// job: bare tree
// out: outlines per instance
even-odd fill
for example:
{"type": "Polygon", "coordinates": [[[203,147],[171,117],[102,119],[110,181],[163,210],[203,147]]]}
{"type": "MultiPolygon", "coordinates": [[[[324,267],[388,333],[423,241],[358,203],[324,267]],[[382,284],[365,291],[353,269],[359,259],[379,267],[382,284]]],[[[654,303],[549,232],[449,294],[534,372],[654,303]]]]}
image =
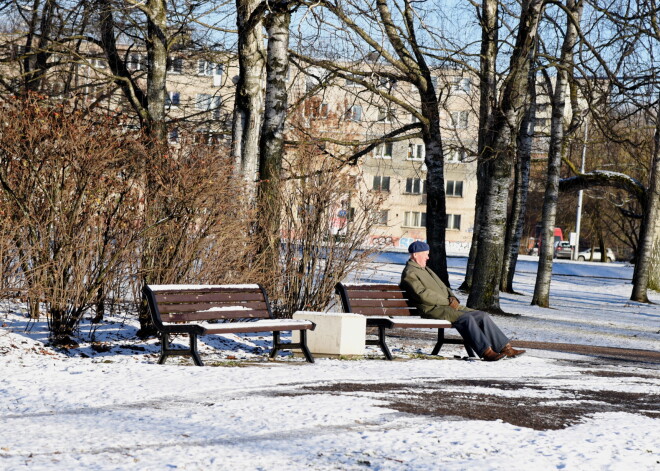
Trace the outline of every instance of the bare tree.
{"type": "MultiPolygon", "coordinates": [[[[566,147],[564,140],[566,135],[564,119],[569,85],[573,71],[573,63],[574,49],[578,40],[578,31],[583,8],[582,0],[568,0],[566,7],[566,28],[557,69],[557,75],[551,102],[552,108],[550,144],[548,159],[548,166],[542,218],[542,238],[536,282],[532,304],[548,308],[549,302],[550,285],[554,253],[554,231],[559,191],[559,173],[563,151],[566,147]]],[[[573,122],[579,122],[579,110],[573,109],[573,122]]],[[[573,130],[578,128],[574,125],[573,130]]]]}
{"type": "Polygon", "coordinates": [[[544,0],[527,0],[522,3],[522,11],[515,45],[508,73],[503,83],[498,106],[494,115],[493,132],[487,142],[483,158],[487,185],[484,191],[484,199],[472,288],[466,304],[473,308],[499,312],[499,290],[502,264],[503,260],[508,191],[510,186],[513,157],[512,151],[528,97],[527,77],[531,66],[530,52],[536,41],[537,31],[545,3],[544,0]]]}

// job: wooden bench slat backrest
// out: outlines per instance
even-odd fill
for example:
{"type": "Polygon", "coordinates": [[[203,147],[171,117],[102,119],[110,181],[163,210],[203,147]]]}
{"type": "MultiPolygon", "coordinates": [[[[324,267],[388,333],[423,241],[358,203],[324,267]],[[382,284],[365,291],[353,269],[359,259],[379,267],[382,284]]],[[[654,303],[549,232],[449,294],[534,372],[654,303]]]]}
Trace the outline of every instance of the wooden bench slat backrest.
{"type": "Polygon", "coordinates": [[[418,315],[414,306],[409,305],[405,291],[395,284],[348,284],[338,283],[336,286],[336,292],[340,296],[344,312],[356,313],[371,316],[403,316],[418,315]]]}
{"type": "Polygon", "coordinates": [[[148,286],[144,287],[143,292],[148,302],[154,323],[158,328],[164,322],[185,322],[238,319],[249,318],[263,318],[268,319],[273,317],[266,292],[261,285],[185,286],[148,286]]]}

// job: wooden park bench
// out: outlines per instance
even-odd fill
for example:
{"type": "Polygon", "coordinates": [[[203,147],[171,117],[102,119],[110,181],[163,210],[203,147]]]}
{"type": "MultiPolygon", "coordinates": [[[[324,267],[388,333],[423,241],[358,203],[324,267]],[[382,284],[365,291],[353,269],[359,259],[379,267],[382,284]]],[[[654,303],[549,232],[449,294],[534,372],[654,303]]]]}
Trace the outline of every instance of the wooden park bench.
{"type": "Polygon", "coordinates": [[[248,285],[146,285],[143,289],[143,295],[147,300],[153,322],[158,330],[161,340],[161,353],[158,363],[162,364],[168,356],[177,355],[191,356],[196,365],[203,366],[197,348],[197,337],[201,335],[215,334],[273,332],[273,346],[269,356],[273,359],[279,350],[300,349],[308,362],[313,364],[314,360],[307,346],[306,330],[314,330],[315,324],[311,321],[287,319],[274,319],[266,292],[263,287],[257,284],[248,285]],[[170,336],[179,334],[189,335],[190,347],[185,349],[173,349],[170,345],[170,336]],[[300,343],[282,343],[280,339],[281,331],[300,331],[300,343]]]}
{"type": "Polygon", "coordinates": [[[444,330],[452,327],[450,322],[443,320],[427,319],[416,316],[416,307],[409,305],[405,291],[395,284],[350,284],[338,283],[335,288],[336,293],[340,296],[343,312],[361,314],[366,316],[367,327],[376,327],[378,331],[378,340],[366,339],[366,345],[378,345],[387,359],[392,360],[392,355],[386,342],[386,329],[401,328],[438,328],[437,341],[431,355],[437,355],[444,343],[463,345],[470,357],[476,356],[471,347],[461,339],[445,339],[444,330]]]}

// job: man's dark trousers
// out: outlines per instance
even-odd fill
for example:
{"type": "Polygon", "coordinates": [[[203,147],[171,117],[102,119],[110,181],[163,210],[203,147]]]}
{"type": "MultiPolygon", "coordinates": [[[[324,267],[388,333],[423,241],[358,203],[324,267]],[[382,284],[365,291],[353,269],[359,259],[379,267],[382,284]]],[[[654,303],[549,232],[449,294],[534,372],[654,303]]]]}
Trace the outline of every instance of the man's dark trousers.
{"type": "Polygon", "coordinates": [[[500,352],[509,341],[509,340],[495,324],[492,320],[488,313],[481,311],[467,311],[458,318],[452,325],[480,356],[490,347],[496,352],[500,352]]]}

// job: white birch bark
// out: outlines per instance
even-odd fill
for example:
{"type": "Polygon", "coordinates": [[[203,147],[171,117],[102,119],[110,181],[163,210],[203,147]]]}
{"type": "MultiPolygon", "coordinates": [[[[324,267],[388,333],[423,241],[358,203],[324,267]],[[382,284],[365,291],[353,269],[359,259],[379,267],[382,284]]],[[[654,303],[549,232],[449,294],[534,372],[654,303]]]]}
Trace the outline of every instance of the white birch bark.
{"type": "MultiPolygon", "coordinates": [[[[566,105],[569,76],[572,72],[573,66],[573,51],[578,39],[578,30],[583,7],[582,0],[567,0],[567,25],[558,66],[556,82],[552,100],[551,131],[546,184],[542,214],[542,241],[539,256],[539,262],[532,304],[544,307],[549,307],[549,299],[553,257],[554,253],[554,230],[556,219],[560,171],[563,150],[565,145],[564,117],[566,105]]],[[[577,109],[572,111],[577,114],[577,109]]]]}

